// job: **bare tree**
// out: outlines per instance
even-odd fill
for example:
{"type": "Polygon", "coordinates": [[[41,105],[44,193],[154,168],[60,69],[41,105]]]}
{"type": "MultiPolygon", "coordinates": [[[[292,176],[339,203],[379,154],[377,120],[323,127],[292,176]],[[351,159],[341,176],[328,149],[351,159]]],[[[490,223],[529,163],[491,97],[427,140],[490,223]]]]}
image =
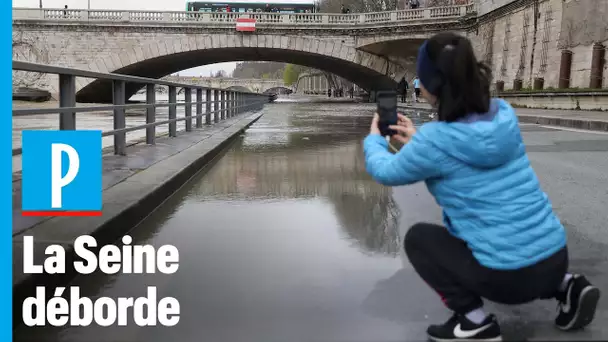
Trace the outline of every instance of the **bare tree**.
{"type": "Polygon", "coordinates": [[[326,12],[333,13],[340,12],[341,5],[343,5],[351,11],[351,13],[358,12],[377,12],[391,10],[395,10],[397,5],[398,0],[321,0],[320,3],[321,11],[326,12]]]}
{"type": "MultiPolygon", "coordinates": [[[[399,9],[409,9],[409,0],[320,0],[320,5],[321,11],[330,13],[335,12],[340,12],[341,4],[348,8],[352,12],[374,12],[387,11],[399,9]]],[[[421,5],[424,7],[436,7],[458,5],[463,5],[469,3],[471,0],[420,0],[421,5]]]]}
{"type": "Polygon", "coordinates": [[[217,70],[213,76],[215,78],[222,78],[227,77],[226,71],[222,70],[217,70]]]}
{"type": "Polygon", "coordinates": [[[426,2],[426,6],[429,7],[433,7],[448,6],[452,5],[453,0],[427,0],[426,2]]]}

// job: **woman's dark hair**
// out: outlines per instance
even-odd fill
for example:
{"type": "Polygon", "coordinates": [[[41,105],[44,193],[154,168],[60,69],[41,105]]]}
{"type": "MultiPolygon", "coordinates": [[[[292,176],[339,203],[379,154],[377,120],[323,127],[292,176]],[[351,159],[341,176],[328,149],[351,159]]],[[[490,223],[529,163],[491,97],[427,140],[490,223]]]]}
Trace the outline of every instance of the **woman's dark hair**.
{"type": "Polygon", "coordinates": [[[439,73],[433,93],[438,97],[438,120],[449,122],[456,121],[472,113],[485,113],[489,111],[490,103],[490,93],[491,71],[485,64],[477,61],[470,41],[466,38],[453,33],[440,33],[429,39],[427,49],[429,58],[439,73]]]}

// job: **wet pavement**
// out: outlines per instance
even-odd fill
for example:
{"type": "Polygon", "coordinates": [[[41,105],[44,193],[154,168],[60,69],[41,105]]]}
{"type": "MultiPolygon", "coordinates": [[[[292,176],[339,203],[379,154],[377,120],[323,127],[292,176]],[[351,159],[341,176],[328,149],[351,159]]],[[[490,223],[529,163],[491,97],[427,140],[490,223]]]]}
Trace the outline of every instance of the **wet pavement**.
{"type": "MultiPolygon", "coordinates": [[[[590,110],[574,110],[562,109],[558,110],[529,108],[516,108],[517,114],[520,116],[554,117],[565,119],[575,119],[599,121],[608,121],[608,111],[590,110]]],[[[423,102],[415,103],[410,102],[406,105],[425,109],[429,109],[432,107],[428,104],[423,102]]]]}
{"type": "MultiPolygon", "coordinates": [[[[137,328],[130,320],[130,327],[42,328],[17,328],[14,341],[81,341],[85,342],[168,341],[258,341],[262,342],[285,341],[423,341],[427,325],[447,318],[448,314],[437,297],[414,272],[401,248],[401,241],[409,226],[419,221],[441,222],[441,212],[422,184],[392,189],[375,184],[365,172],[361,140],[367,132],[372,104],[278,103],[266,107],[264,116],[251,128],[205,173],[198,176],[131,232],[133,244],[174,245],[180,250],[180,267],[176,275],[81,275],[71,284],[81,286],[83,297],[144,297],[148,285],[158,286],[158,298],[169,296],[177,298],[181,305],[181,319],[178,326],[137,328]]],[[[585,273],[601,290],[608,290],[608,234],[605,223],[608,219],[608,135],[565,131],[525,124],[522,128],[532,162],[546,191],[568,231],[572,270],[585,273]]],[[[605,292],[594,323],[584,331],[572,334],[561,333],[551,325],[556,303],[548,301],[513,307],[488,304],[488,310],[496,313],[501,321],[505,340],[608,340],[608,296],[605,292]]]]}

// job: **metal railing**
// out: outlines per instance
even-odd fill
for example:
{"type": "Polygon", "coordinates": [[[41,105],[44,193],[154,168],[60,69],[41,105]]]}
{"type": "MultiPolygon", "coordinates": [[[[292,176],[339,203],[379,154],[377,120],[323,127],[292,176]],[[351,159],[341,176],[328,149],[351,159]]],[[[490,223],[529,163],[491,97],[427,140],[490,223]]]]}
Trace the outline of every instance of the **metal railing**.
{"type": "Polygon", "coordinates": [[[59,107],[53,108],[25,109],[13,109],[13,116],[23,116],[45,114],[59,114],[59,130],[76,130],[76,113],[81,112],[113,111],[113,130],[102,132],[102,136],[114,136],[114,153],[120,155],[126,155],[126,132],[146,129],[146,144],[155,144],[157,126],[167,124],[169,137],[177,137],[177,122],[185,120],[185,132],[192,131],[192,122],[195,118],[195,128],[203,128],[203,116],[207,125],[231,118],[241,113],[262,108],[269,100],[269,96],[263,94],[205,87],[127,75],[95,72],[63,67],[58,67],[19,61],[13,61],[13,70],[50,74],[55,74],[59,76],[59,107]],[[76,107],[76,77],[94,78],[100,80],[107,80],[112,82],[113,104],[104,106],[76,107]],[[126,83],[134,83],[146,88],[146,104],[126,104],[126,83]],[[126,120],[125,109],[146,109],[145,118],[146,124],[126,128],[126,120]],[[168,103],[160,103],[156,101],[156,85],[168,86],[168,103]],[[168,107],[168,120],[156,121],[156,110],[160,107],[168,107]],[[177,102],[178,88],[183,88],[185,96],[185,102],[177,102]],[[185,117],[177,117],[177,106],[184,106],[185,117]],[[197,101],[192,101],[192,94],[195,90],[197,101]],[[196,105],[195,116],[192,112],[192,105],[196,105]],[[202,101],[203,91],[205,95],[205,101],[202,101]]]}
{"type": "Polygon", "coordinates": [[[199,25],[210,24],[214,26],[223,26],[220,24],[228,24],[232,25],[240,18],[248,18],[255,19],[258,24],[269,24],[273,27],[303,26],[310,27],[315,24],[325,27],[337,26],[341,27],[346,26],[406,22],[443,19],[456,19],[475,12],[475,5],[471,3],[448,6],[378,12],[344,14],[326,13],[291,13],[213,12],[198,12],[176,11],[169,12],[155,11],[111,10],[61,9],[13,8],[12,15],[14,21],[36,21],[98,23],[160,24],[174,24],[199,25]]]}

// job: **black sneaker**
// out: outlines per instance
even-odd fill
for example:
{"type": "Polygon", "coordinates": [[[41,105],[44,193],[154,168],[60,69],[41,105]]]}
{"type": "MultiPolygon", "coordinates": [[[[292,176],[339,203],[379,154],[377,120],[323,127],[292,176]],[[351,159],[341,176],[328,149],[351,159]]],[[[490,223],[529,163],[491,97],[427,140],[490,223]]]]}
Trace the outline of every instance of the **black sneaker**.
{"type": "Polygon", "coordinates": [[[453,341],[480,341],[497,342],[502,341],[501,331],[498,323],[494,315],[490,315],[480,324],[476,324],[468,320],[465,316],[454,314],[447,322],[441,325],[431,325],[427,330],[428,338],[432,341],[442,342],[453,341]]]}
{"type": "Polygon", "coordinates": [[[558,308],[559,312],[555,320],[555,324],[559,329],[567,331],[580,329],[592,322],[600,296],[600,292],[598,288],[594,287],[584,276],[578,275],[573,275],[568,284],[565,292],[560,294],[557,298],[559,302],[558,308]]]}

